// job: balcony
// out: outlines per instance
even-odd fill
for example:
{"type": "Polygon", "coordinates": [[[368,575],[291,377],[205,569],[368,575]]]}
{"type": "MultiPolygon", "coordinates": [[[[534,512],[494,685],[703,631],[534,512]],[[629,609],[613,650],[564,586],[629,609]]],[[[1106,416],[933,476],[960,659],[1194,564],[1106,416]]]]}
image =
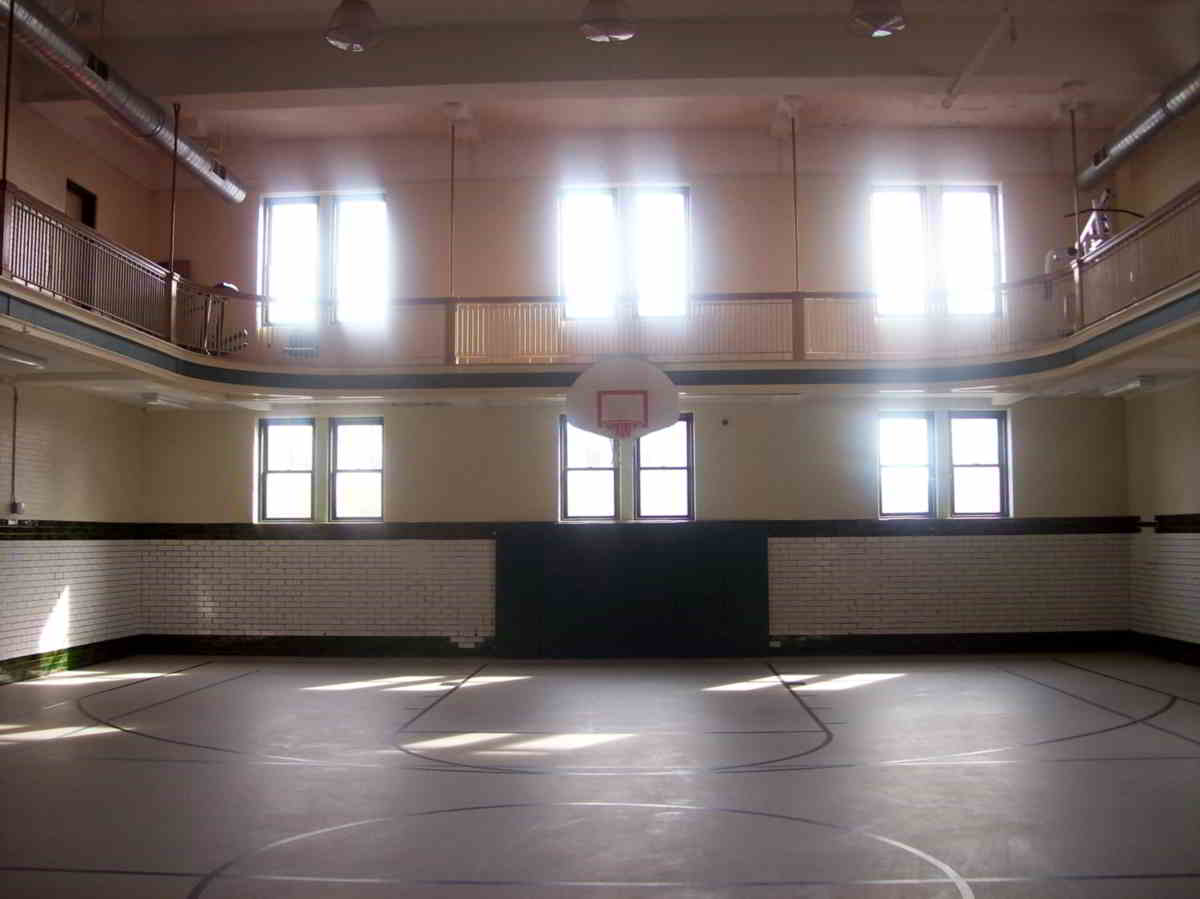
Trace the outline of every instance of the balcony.
{"type": "Polygon", "coordinates": [[[1010,359],[1044,354],[1090,337],[1186,294],[1200,274],[1200,184],[1158,212],[1113,238],[1067,272],[999,285],[997,315],[878,316],[871,293],[809,291],[694,295],[688,315],[677,318],[639,318],[629,302],[609,319],[569,319],[561,297],[414,298],[392,302],[383,323],[362,327],[337,324],[330,305],[321,306],[316,323],[304,326],[267,325],[266,298],[197,285],[122,247],[8,184],[2,186],[4,218],[3,277],[28,289],[28,296],[48,299],[121,324],[156,342],[174,344],[183,358],[220,357],[224,366],[272,371],[363,373],[402,369],[468,370],[485,366],[581,365],[613,354],[637,354],[660,363],[767,365],[774,368],[817,363],[945,363],[1010,359]]]}

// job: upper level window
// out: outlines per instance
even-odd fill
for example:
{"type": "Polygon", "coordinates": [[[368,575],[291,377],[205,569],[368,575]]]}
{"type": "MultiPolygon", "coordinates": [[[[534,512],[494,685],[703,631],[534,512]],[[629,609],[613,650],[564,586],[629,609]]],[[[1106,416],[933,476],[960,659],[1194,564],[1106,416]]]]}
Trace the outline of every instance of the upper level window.
{"type": "Polygon", "coordinates": [[[612,316],[620,300],[633,297],[639,316],[678,316],[686,311],[689,286],[688,231],[688,192],[682,188],[622,187],[618,188],[572,188],[562,192],[559,205],[559,252],[561,288],[566,300],[569,318],[596,318],[612,316]]]}
{"type": "Polygon", "coordinates": [[[270,298],[267,314],[270,324],[294,324],[315,323],[320,301],[332,303],[337,322],[377,321],[383,317],[390,283],[387,204],[382,196],[350,194],[297,197],[268,197],[262,202],[262,263],[261,292],[270,298]]]}
{"type": "Polygon", "coordinates": [[[904,187],[878,187],[872,191],[870,205],[870,232],[872,276],[879,314],[914,315],[941,310],[952,314],[995,314],[998,305],[994,287],[1000,280],[999,219],[998,190],[993,186],[971,187],[929,185],[904,187]]]}

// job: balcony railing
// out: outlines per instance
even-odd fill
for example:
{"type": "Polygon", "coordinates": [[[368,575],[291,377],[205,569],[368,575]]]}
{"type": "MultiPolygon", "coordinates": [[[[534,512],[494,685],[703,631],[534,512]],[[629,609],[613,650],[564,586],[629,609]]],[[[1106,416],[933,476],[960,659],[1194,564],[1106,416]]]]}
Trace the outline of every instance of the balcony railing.
{"type": "Polygon", "coordinates": [[[267,298],[199,286],[118,245],[11,186],[2,186],[4,217],[3,276],[195,352],[235,356],[239,362],[274,367],[333,369],[385,369],[400,366],[583,364],[612,354],[638,354],[659,362],[932,361],[1026,353],[1081,331],[1101,328],[1200,273],[1200,183],[1159,212],[1118,235],[1068,271],[999,285],[996,314],[882,316],[870,292],[803,291],[695,295],[687,315],[672,318],[638,317],[632,302],[624,302],[610,319],[571,319],[561,297],[418,298],[394,302],[380,322],[369,325],[338,324],[331,303],[320,304],[312,324],[268,325],[267,298]]]}

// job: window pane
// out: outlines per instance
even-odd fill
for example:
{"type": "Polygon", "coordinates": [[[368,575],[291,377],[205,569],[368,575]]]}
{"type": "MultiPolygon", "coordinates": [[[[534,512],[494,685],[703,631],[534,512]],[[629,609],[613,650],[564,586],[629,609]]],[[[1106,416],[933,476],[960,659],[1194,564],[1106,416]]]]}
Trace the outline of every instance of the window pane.
{"type": "Polygon", "coordinates": [[[265,288],[267,295],[273,299],[269,312],[271,321],[279,323],[294,323],[309,322],[315,320],[315,302],[318,296],[319,258],[318,202],[314,199],[269,202],[266,207],[267,233],[265,288]]]}
{"type": "Polygon", "coordinates": [[[999,464],[999,421],[995,418],[959,418],[951,417],[951,439],[952,461],[954,465],[992,465],[999,464]]]}
{"type": "Polygon", "coordinates": [[[566,517],[584,517],[609,518],[615,516],[615,471],[571,471],[567,472],[566,491],[566,517]]]}
{"type": "Polygon", "coordinates": [[[685,518],[688,514],[687,475],[686,470],[667,470],[665,471],[640,471],[639,497],[640,503],[639,514],[644,517],[665,516],[685,518]]]}
{"type": "Polygon", "coordinates": [[[310,473],[272,473],[265,476],[265,517],[269,519],[307,519],[312,517],[312,483],[310,473]]]}
{"type": "Polygon", "coordinates": [[[687,289],[687,205],[684,192],[675,191],[640,191],[635,198],[635,239],[637,272],[638,310],[640,315],[683,315],[686,309],[687,289]]]}
{"type": "Polygon", "coordinates": [[[335,290],[338,321],[361,322],[379,321],[384,317],[390,279],[389,270],[390,253],[386,202],[378,197],[348,198],[336,200],[335,290]]]}
{"type": "Polygon", "coordinates": [[[953,190],[944,192],[942,203],[942,258],[949,313],[991,314],[995,308],[995,296],[992,289],[996,279],[996,237],[994,229],[993,192],[989,190],[953,190]]]}
{"type": "Polygon", "coordinates": [[[336,424],[336,465],[339,470],[354,469],[383,469],[382,457],[382,424],[336,424]]]}
{"type": "Polygon", "coordinates": [[[873,284],[877,295],[877,311],[882,314],[917,314],[924,311],[927,282],[925,259],[925,231],[922,193],[917,190],[880,190],[872,193],[870,215],[870,232],[873,284]]]}
{"type": "Polygon", "coordinates": [[[382,518],[382,477],[381,473],[361,472],[335,472],[335,513],[338,518],[382,518]]]}
{"type": "Polygon", "coordinates": [[[610,468],[614,466],[613,442],[611,438],[585,431],[568,423],[566,427],[567,447],[567,468],[610,468]]]}
{"type": "Polygon", "coordinates": [[[561,198],[560,245],[561,285],[566,298],[566,312],[569,317],[603,317],[612,315],[618,290],[619,268],[615,199],[610,191],[580,191],[565,192],[561,198]]]}
{"type": "Polygon", "coordinates": [[[886,468],[881,470],[881,511],[882,515],[926,514],[930,513],[929,502],[929,470],[926,466],[912,468],[886,468]]]}
{"type": "Polygon", "coordinates": [[[882,417],[879,422],[879,453],[881,465],[927,465],[929,461],[929,433],[928,420],[923,417],[882,417]]]}
{"type": "Polygon", "coordinates": [[[686,467],[688,463],[687,442],[687,423],[682,420],[673,425],[639,438],[638,460],[641,467],[686,467]]]}
{"type": "Polygon", "coordinates": [[[270,471],[308,471],[312,469],[313,437],[313,426],[309,424],[268,424],[267,449],[268,456],[266,468],[270,471]]]}
{"type": "Polygon", "coordinates": [[[954,514],[992,514],[999,515],[1001,511],[1001,480],[999,467],[982,467],[980,468],[955,468],[954,473],[954,514]]]}

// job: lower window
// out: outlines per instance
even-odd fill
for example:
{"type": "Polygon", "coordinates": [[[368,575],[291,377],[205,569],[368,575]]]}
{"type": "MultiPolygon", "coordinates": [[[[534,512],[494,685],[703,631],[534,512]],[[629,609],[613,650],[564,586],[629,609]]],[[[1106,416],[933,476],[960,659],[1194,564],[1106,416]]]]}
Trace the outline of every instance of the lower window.
{"type": "Polygon", "coordinates": [[[1005,517],[1010,514],[1007,421],[1006,412],[920,412],[882,412],[878,421],[879,515],[884,518],[987,517],[1005,517]]]}

